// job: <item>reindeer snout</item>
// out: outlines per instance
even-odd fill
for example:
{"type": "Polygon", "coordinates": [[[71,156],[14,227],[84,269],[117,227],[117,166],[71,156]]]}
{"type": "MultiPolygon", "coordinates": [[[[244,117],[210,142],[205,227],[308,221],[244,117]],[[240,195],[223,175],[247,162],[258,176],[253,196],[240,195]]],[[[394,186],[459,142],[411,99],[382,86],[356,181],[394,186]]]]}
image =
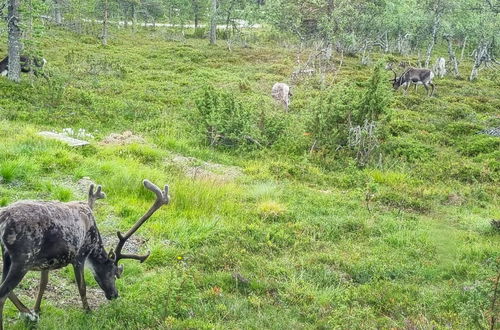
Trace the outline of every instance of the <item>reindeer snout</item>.
{"type": "Polygon", "coordinates": [[[119,297],[119,295],[117,291],[114,292],[110,294],[106,294],[106,298],[109,300],[113,300],[119,297]]]}

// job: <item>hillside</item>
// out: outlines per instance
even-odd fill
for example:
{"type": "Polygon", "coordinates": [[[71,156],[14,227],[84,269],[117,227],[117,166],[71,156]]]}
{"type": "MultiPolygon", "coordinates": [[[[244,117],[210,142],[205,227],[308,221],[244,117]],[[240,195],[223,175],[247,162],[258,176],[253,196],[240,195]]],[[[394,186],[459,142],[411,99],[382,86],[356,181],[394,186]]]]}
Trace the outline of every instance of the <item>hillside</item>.
{"type": "MultiPolygon", "coordinates": [[[[126,260],[123,278],[116,280],[121,298],[108,303],[89,271],[86,276],[93,313],[83,312],[71,267],[51,273],[39,323],[41,329],[117,329],[190,328],[292,329],[309,328],[489,328],[494,282],[500,268],[500,232],[491,226],[491,220],[500,220],[500,140],[477,132],[500,125],[500,73],[485,69],[475,83],[449,76],[436,80],[436,96],[426,98],[423,86],[404,95],[390,91],[391,72],[382,71],[388,103],[379,161],[360,168],[348,150],[311,149],[315,139],[307,123],[326,100],[340,98],[365,91],[378,61],[405,60],[397,56],[373,54],[370,66],[360,66],[360,58],[335,55],[332,62],[337,71],[327,74],[325,84],[315,75],[295,84],[289,114],[273,102],[269,92],[274,82],[287,81],[296,64],[297,50],[262,32],[248,48],[235,47],[229,52],[223,41],[211,48],[204,39],[188,38],[175,41],[170,30],[131,32],[116,31],[105,49],[93,38],[52,28],[47,30],[40,47],[48,61],[49,80],[25,78],[19,85],[0,78],[0,207],[21,199],[84,200],[89,181],[101,184],[108,197],[96,205],[98,227],[108,243],[114,240],[116,230],[125,231],[146,211],[155,198],[140,185],[144,177],[159,185],[170,184],[172,203],[156,213],[139,231],[132,247],[142,252],[151,250],[151,256],[144,264],[126,260]],[[199,106],[212,95],[225,92],[235,97],[243,131],[253,132],[255,119],[265,123],[256,143],[210,145],[200,129],[199,106]],[[38,136],[38,131],[63,131],[83,129],[91,145],[76,149],[38,136]],[[108,136],[128,131],[134,133],[121,142],[108,136]]],[[[30,273],[16,291],[24,302],[33,305],[39,273],[30,273]]],[[[6,327],[19,330],[28,327],[9,301],[3,313],[6,327]]],[[[464,63],[462,72],[470,72],[471,63],[464,63]]]]}

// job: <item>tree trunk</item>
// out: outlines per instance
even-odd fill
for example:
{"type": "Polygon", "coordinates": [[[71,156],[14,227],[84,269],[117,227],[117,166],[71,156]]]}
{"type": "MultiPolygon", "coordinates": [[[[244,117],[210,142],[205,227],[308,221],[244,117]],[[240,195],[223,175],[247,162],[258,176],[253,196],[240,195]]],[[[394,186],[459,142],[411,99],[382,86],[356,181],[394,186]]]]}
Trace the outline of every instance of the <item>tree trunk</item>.
{"type": "Polygon", "coordinates": [[[136,32],[137,18],[136,4],[133,4],[132,7],[132,30],[134,34],[136,32]]]}
{"type": "Polygon", "coordinates": [[[440,15],[436,15],[433,25],[432,29],[432,33],[431,40],[428,47],[426,56],[425,67],[428,68],[432,54],[432,52],[436,42],[438,29],[439,29],[440,21],[440,15]]]}
{"type": "Polygon", "coordinates": [[[230,34],[229,27],[232,13],[235,2],[236,1],[232,0],[229,8],[227,12],[226,23],[226,34],[228,40],[230,36],[230,34]]]}
{"type": "Polygon", "coordinates": [[[61,9],[62,5],[62,0],[54,0],[54,18],[55,22],[57,25],[61,25],[62,23],[62,13],[61,9]]]}
{"type": "Polygon", "coordinates": [[[407,55],[409,51],[408,41],[407,40],[409,36],[409,34],[402,35],[402,33],[400,32],[398,33],[397,48],[397,52],[401,55],[407,55]]]}
{"type": "Polygon", "coordinates": [[[388,33],[387,30],[384,34],[384,52],[387,53],[389,52],[389,46],[388,33]]]}
{"type": "Polygon", "coordinates": [[[464,61],[463,60],[465,49],[466,48],[467,36],[465,36],[462,44],[461,56],[460,57],[460,62],[464,61]]]}
{"type": "Polygon", "coordinates": [[[123,20],[124,22],[123,24],[125,31],[128,27],[128,23],[129,15],[128,17],[129,12],[129,8],[126,6],[125,5],[123,12],[123,20]]]}
{"type": "Polygon", "coordinates": [[[217,22],[216,18],[217,14],[217,0],[211,0],[211,15],[210,34],[210,43],[211,45],[215,45],[216,43],[216,38],[217,22]]]}
{"type": "Polygon", "coordinates": [[[200,8],[198,0],[192,0],[192,4],[194,16],[194,25],[195,29],[197,29],[199,24],[200,16],[200,11],[199,13],[200,8]]]}
{"type": "Polygon", "coordinates": [[[8,63],[8,78],[13,81],[20,82],[21,65],[20,64],[20,55],[22,46],[21,41],[21,31],[19,25],[19,10],[20,0],[9,0],[8,9],[8,54],[9,58],[8,63]]]}
{"type": "Polygon", "coordinates": [[[446,41],[447,39],[448,47],[448,51],[450,59],[451,62],[453,66],[454,76],[457,77],[459,76],[458,62],[454,51],[453,48],[452,42],[452,38],[449,36],[445,36],[446,41]]]}
{"type": "Polygon", "coordinates": [[[102,44],[103,46],[107,46],[108,32],[108,19],[109,11],[108,4],[108,0],[104,0],[104,9],[103,18],[102,37],[102,44]]]}
{"type": "Polygon", "coordinates": [[[469,79],[471,81],[476,80],[479,72],[479,69],[482,64],[486,59],[488,55],[487,53],[488,51],[488,43],[483,41],[481,41],[478,46],[474,52],[475,56],[475,60],[474,63],[469,79]]]}

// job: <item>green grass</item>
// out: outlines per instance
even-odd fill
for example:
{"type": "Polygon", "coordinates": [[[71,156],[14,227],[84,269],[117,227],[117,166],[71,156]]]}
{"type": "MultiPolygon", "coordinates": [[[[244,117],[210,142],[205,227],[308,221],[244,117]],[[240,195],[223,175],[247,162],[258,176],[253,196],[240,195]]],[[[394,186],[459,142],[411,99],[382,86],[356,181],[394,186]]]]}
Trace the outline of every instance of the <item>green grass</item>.
{"type": "MultiPolygon", "coordinates": [[[[85,199],[85,192],[77,183],[84,176],[103,186],[108,198],[97,203],[96,216],[101,233],[112,238],[117,230],[126,231],[155,199],[140,183],[145,178],[171,187],[172,203],[158,212],[137,233],[147,241],[139,250],[153,252],[145,264],[127,260],[123,277],[117,281],[121,299],[99,305],[88,315],[80,307],[77,290],[70,267],[51,273],[49,292],[58,288],[57,294],[45,297],[39,327],[43,329],[97,329],[218,328],[282,329],[287,328],[475,328],[488,326],[494,277],[500,266],[500,235],[489,225],[490,219],[499,219],[499,139],[475,134],[482,129],[498,125],[500,102],[498,73],[483,71],[479,81],[473,83],[448,77],[437,81],[436,97],[426,99],[423,87],[407,96],[395,95],[383,147],[384,157],[381,168],[358,169],[348,155],[340,154],[325,160],[302,149],[301,141],[310,146],[307,134],[297,129],[282,139],[282,144],[265,149],[212,149],[199,139],[190,117],[195,109],[195,99],[207,84],[229,91],[252,110],[281,111],[270,99],[269,91],[275,81],[286,81],[295,62],[295,52],[263,42],[250,48],[229,50],[222,46],[208,47],[206,40],[188,39],[185,43],[164,41],[160,32],[143,31],[136,35],[118,31],[110,46],[102,49],[94,39],[50,29],[41,43],[53,77],[48,83],[42,80],[17,85],[0,78],[0,207],[21,199],[68,200],[85,199]],[[243,175],[230,181],[197,179],[170,160],[177,154],[215,163],[241,167],[243,175]],[[91,146],[75,149],[37,136],[38,130],[61,130],[66,127],[83,128],[94,135],[91,146]],[[144,137],[148,144],[104,145],[97,143],[111,132],[120,133],[128,129],[144,137]]],[[[304,121],[318,97],[325,95],[315,77],[295,86],[290,121],[304,121]]],[[[356,58],[346,58],[337,80],[364,82],[370,78],[371,68],[361,67],[356,58]]],[[[14,306],[7,302],[4,314],[8,328],[23,329],[30,326],[18,318],[14,306]]],[[[33,304],[37,274],[30,274],[21,286],[22,301],[33,304]]],[[[85,274],[89,288],[98,288],[90,273],[85,274]]],[[[98,289],[91,296],[105,299],[98,289]]]]}

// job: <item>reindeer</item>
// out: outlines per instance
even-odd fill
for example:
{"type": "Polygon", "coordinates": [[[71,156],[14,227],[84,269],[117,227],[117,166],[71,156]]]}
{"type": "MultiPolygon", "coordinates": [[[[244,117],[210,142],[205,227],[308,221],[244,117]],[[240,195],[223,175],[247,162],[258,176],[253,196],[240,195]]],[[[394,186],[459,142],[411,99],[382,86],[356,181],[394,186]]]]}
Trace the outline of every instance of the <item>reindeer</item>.
{"type": "MultiPolygon", "coordinates": [[[[10,300],[14,303],[20,312],[22,314],[26,316],[33,321],[37,320],[40,312],[40,308],[43,295],[44,292],[48,283],[49,274],[49,270],[42,270],[41,275],[38,294],[36,300],[34,308],[34,315],[18,300],[16,298],[13,293],[9,296],[10,300]]],[[[97,186],[97,190],[94,194],[94,185],[91,183],[88,195],[88,201],[87,201],[89,208],[93,211],[95,203],[98,199],[104,199],[105,195],[102,191],[102,186],[97,186]]]]}
{"type": "Polygon", "coordinates": [[[389,80],[393,82],[393,89],[398,90],[401,86],[405,87],[404,92],[405,96],[409,87],[413,83],[416,85],[421,84],[425,87],[428,95],[429,95],[429,84],[432,88],[432,92],[431,90],[430,96],[432,96],[434,92],[435,88],[434,84],[431,82],[434,77],[434,73],[430,69],[420,68],[415,68],[411,67],[402,74],[399,78],[394,70],[394,79],[389,80]]]}
{"type": "Polygon", "coordinates": [[[446,66],[446,62],[445,58],[441,57],[437,59],[434,68],[434,70],[439,78],[443,78],[446,74],[447,73],[446,66]]]}
{"type": "Polygon", "coordinates": [[[289,85],[288,85],[284,83],[275,83],[272,88],[272,90],[271,94],[273,98],[281,103],[285,106],[285,111],[288,112],[289,105],[290,103],[290,99],[292,95],[289,85]]]}
{"type": "MultiPolygon", "coordinates": [[[[21,54],[20,58],[21,68],[21,72],[28,73],[32,71],[37,77],[40,75],[47,79],[47,77],[42,71],[43,67],[45,66],[47,62],[45,58],[35,57],[29,57],[21,54]]],[[[0,76],[7,76],[8,72],[8,55],[0,63],[0,76]]]]}
{"type": "MultiPolygon", "coordinates": [[[[36,300],[33,313],[21,302],[13,292],[9,293],[9,298],[13,303],[22,315],[28,318],[33,321],[37,321],[40,311],[40,307],[44,291],[45,291],[48,281],[49,270],[42,270],[41,275],[38,294],[36,300]]],[[[105,198],[105,195],[102,191],[102,186],[97,186],[97,190],[94,194],[94,185],[92,184],[89,191],[87,204],[92,211],[96,200],[105,198]]]]}
{"type": "Polygon", "coordinates": [[[88,202],[67,202],[19,201],[0,210],[0,243],[4,260],[2,278],[0,289],[0,330],[3,329],[3,309],[5,301],[8,297],[20,311],[36,317],[15,295],[13,291],[29,270],[37,270],[42,272],[40,287],[34,310],[39,311],[43,293],[48,280],[48,272],[72,264],[74,269],[75,277],[84,310],[90,310],[86,296],[86,286],[84,278],[84,266],[86,262],[90,265],[95,279],[109,301],[119,296],[114,282],[123,272],[123,266],[117,263],[122,259],[134,259],[143,262],[149,257],[149,253],[142,256],[122,253],[122,248],[126,242],[139,228],[149,218],[162,206],[168,204],[170,200],[168,185],[162,190],[148,180],[143,180],[144,186],[156,194],[156,201],[150,208],[125,235],[117,232],[119,241],[115,249],[106,253],[92,210],[95,200],[105,197],[99,186],[95,195],[91,186],[88,202]]]}

